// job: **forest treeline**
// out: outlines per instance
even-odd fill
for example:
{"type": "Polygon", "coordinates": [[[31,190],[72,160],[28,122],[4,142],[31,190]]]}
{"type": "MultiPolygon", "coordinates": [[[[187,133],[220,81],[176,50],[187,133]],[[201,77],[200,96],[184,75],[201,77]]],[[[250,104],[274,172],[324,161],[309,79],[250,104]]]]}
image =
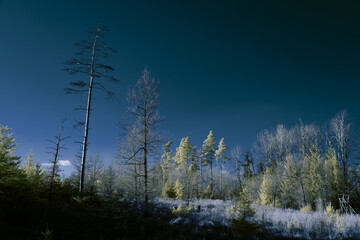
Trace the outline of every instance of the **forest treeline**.
{"type": "Polygon", "coordinates": [[[65,89],[67,93],[87,93],[87,106],[77,108],[86,112],[85,121],[79,121],[79,126],[84,128],[81,153],[73,159],[75,170],[68,177],[62,178],[59,159],[68,138],[63,136],[64,120],[60,126],[60,131],[50,142],[51,157],[45,169],[31,152],[23,159],[15,153],[16,141],[9,127],[0,125],[0,215],[2,219],[22,219],[25,214],[28,218],[38,210],[48,206],[59,206],[63,208],[84,204],[113,206],[120,202],[145,203],[158,198],[169,198],[186,200],[205,199],[239,200],[246,203],[245,213],[250,211],[250,203],[286,208],[301,209],[320,209],[331,204],[334,208],[339,209],[339,196],[347,196],[354,210],[360,210],[360,165],[356,162],[358,150],[353,127],[345,110],[338,113],[331,120],[321,127],[315,124],[305,124],[301,122],[291,127],[280,125],[273,129],[260,132],[252,148],[244,151],[238,145],[230,150],[225,139],[216,137],[212,130],[205,136],[201,146],[195,146],[189,137],[166,142],[159,130],[159,125],[163,119],[158,110],[160,99],[158,88],[159,83],[151,75],[146,67],[137,82],[129,91],[127,97],[129,117],[121,122],[121,137],[117,145],[117,158],[110,164],[106,164],[100,153],[87,155],[91,114],[97,114],[92,106],[93,96],[98,90],[104,91],[109,98],[115,95],[104,86],[104,81],[119,82],[116,78],[107,74],[115,69],[102,62],[112,50],[103,40],[105,28],[99,26],[90,36],[89,40],[75,44],[79,49],[76,57],[66,62],[66,70],[71,74],[77,73],[84,74],[90,79],[89,83],[83,81],[71,82],[70,87],[65,89]],[[179,145],[175,147],[174,142],[180,141],[179,145]]]}
{"type": "Polygon", "coordinates": [[[60,132],[50,142],[51,157],[46,170],[35,160],[31,152],[26,159],[21,160],[15,153],[15,140],[8,127],[1,126],[0,151],[0,201],[10,205],[21,199],[47,199],[50,203],[59,197],[62,202],[75,196],[88,197],[90,201],[99,198],[109,201],[121,199],[139,202],[159,197],[191,200],[197,198],[236,199],[240,189],[247,194],[250,200],[259,204],[298,209],[307,206],[314,207],[330,203],[335,207],[339,207],[338,196],[344,194],[350,197],[350,201],[356,209],[360,209],[360,168],[356,161],[358,147],[355,140],[353,127],[345,110],[340,112],[322,127],[315,124],[305,124],[301,122],[290,128],[280,125],[271,130],[265,130],[257,135],[257,139],[252,148],[242,152],[240,146],[229,149],[224,138],[216,139],[213,130],[205,137],[202,146],[196,146],[192,144],[189,137],[184,136],[177,147],[170,141],[166,143],[158,128],[163,118],[158,111],[160,100],[158,88],[159,83],[151,75],[146,67],[135,85],[129,90],[126,98],[128,105],[128,118],[120,123],[122,136],[117,144],[118,155],[111,165],[105,165],[100,153],[87,156],[91,114],[97,114],[93,107],[93,96],[99,91],[104,91],[109,98],[115,94],[105,86],[107,82],[117,83],[118,79],[109,74],[115,69],[107,64],[108,54],[115,51],[103,40],[107,30],[101,23],[94,31],[90,31],[88,39],[75,44],[78,50],[74,57],[64,63],[69,74],[83,74],[88,82],[81,80],[70,82],[70,86],[64,89],[66,93],[87,94],[87,105],[75,108],[86,112],[84,121],[78,121],[78,126],[84,128],[81,153],[72,160],[76,170],[68,178],[60,179],[59,157],[64,150],[68,136],[63,137],[64,120],[60,126],[60,132]]]}
{"type": "MultiPolygon", "coordinates": [[[[253,149],[242,152],[239,146],[229,149],[226,145],[223,137],[217,143],[212,130],[199,148],[191,144],[189,137],[183,137],[175,150],[171,141],[164,145],[161,159],[151,169],[150,173],[152,197],[174,198],[187,200],[199,198],[226,199],[238,199],[240,190],[246,193],[251,201],[263,205],[269,205],[277,207],[299,209],[305,207],[313,209],[325,207],[331,203],[334,208],[339,209],[339,198],[343,196],[348,197],[353,208],[359,209],[360,180],[360,167],[356,163],[357,150],[353,133],[352,123],[348,121],[347,111],[341,111],[322,127],[312,124],[306,125],[301,122],[290,128],[280,125],[272,130],[266,130],[258,134],[257,140],[253,145],[253,149]]],[[[126,199],[141,200],[144,192],[142,160],[140,158],[134,157],[131,162],[122,161],[125,166],[124,176],[119,178],[119,190],[126,199]]],[[[121,155],[123,160],[127,160],[126,155],[121,155]]],[[[126,138],[127,143],[134,138],[126,138]]]]}
{"type": "MultiPolygon", "coordinates": [[[[350,196],[350,202],[355,209],[359,209],[360,183],[360,168],[353,160],[356,155],[355,141],[352,134],[351,124],[347,119],[346,111],[342,111],[329,121],[327,130],[321,130],[316,124],[306,125],[301,123],[289,129],[280,124],[273,131],[265,130],[259,134],[252,151],[241,152],[238,146],[233,149],[227,147],[223,138],[217,143],[213,131],[204,139],[202,147],[198,148],[191,143],[189,137],[182,138],[179,145],[175,149],[171,140],[162,146],[162,152],[149,168],[147,177],[148,192],[145,188],[145,171],[142,153],[131,154],[137,144],[141,144],[141,134],[137,135],[138,128],[132,128],[122,139],[118,146],[119,157],[110,165],[106,165],[100,153],[90,155],[85,172],[84,193],[82,197],[89,201],[104,200],[110,202],[120,200],[140,202],[144,201],[147,193],[149,199],[162,198],[170,198],[187,200],[204,198],[219,199],[238,199],[240,190],[246,193],[251,201],[259,204],[298,209],[310,205],[312,209],[330,204],[339,209],[339,195],[345,194],[350,196]]],[[[8,127],[0,126],[0,197],[2,212],[23,202],[30,201],[72,201],[79,195],[81,170],[80,165],[69,177],[61,179],[59,165],[44,169],[39,162],[34,161],[34,155],[30,153],[23,161],[15,152],[15,139],[8,127]]]]}

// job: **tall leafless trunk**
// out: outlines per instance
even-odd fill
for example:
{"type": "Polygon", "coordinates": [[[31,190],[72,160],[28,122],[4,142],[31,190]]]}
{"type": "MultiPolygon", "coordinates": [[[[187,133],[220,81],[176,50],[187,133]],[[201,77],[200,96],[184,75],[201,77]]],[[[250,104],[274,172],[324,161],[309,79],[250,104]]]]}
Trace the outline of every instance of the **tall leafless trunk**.
{"type": "Polygon", "coordinates": [[[69,74],[81,73],[86,75],[90,78],[88,83],[82,81],[72,82],[69,84],[73,87],[65,89],[67,93],[80,93],[87,92],[87,103],[86,108],[80,107],[77,109],[86,111],[85,117],[85,121],[79,124],[84,126],[84,132],[82,146],[81,166],[80,187],[80,193],[84,192],[84,182],[86,162],[86,158],[88,147],[89,126],[92,107],[91,109],[93,97],[93,89],[101,89],[109,96],[113,96],[113,92],[111,92],[98,80],[102,79],[114,82],[118,82],[118,80],[111,76],[107,75],[107,72],[115,70],[110,66],[104,64],[100,61],[107,58],[107,50],[113,52],[115,51],[103,41],[104,33],[106,30],[103,25],[99,25],[97,29],[91,33],[89,40],[78,42],[80,43],[75,44],[80,50],[77,54],[78,58],[73,58],[65,63],[68,67],[64,68],[69,74]]]}
{"type": "Polygon", "coordinates": [[[84,186],[85,169],[88,140],[89,125],[90,115],[92,96],[93,87],[94,75],[94,64],[96,53],[95,49],[98,37],[98,35],[96,35],[93,43],[92,50],[91,60],[90,71],[90,75],[88,93],[85,122],[84,129],[84,137],[82,147],[82,156],[81,160],[82,164],[81,168],[80,187],[80,192],[83,192],[84,186]]]}
{"type": "Polygon", "coordinates": [[[155,80],[151,78],[149,71],[145,69],[141,77],[133,89],[129,91],[128,100],[130,104],[129,111],[136,119],[137,125],[140,130],[139,134],[141,144],[133,157],[141,151],[143,155],[144,180],[145,189],[144,196],[145,202],[147,203],[149,199],[149,190],[148,188],[149,184],[148,174],[149,156],[153,156],[156,154],[161,142],[161,138],[158,133],[157,128],[158,124],[161,120],[157,110],[160,103],[159,100],[159,96],[157,86],[155,80]]]}

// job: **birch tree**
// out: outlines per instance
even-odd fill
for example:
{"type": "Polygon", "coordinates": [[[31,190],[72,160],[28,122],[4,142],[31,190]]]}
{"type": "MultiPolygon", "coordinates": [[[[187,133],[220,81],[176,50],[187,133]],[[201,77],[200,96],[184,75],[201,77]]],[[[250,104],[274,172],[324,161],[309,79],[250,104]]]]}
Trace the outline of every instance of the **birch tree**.
{"type": "Polygon", "coordinates": [[[87,103],[85,108],[81,106],[76,109],[85,110],[85,121],[78,124],[84,127],[84,132],[82,146],[81,166],[80,187],[80,193],[82,193],[84,189],[84,185],[86,157],[88,146],[88,141],[90,121],[90,117],[92,110],[93,95],[95,89],[99,89],[105,92],[110,98],[114,93],[110,91],[104,86],[104,81],[109,81],[115,83],[119,81],[108,73],[115,69],[107,64],[103,61],[108,57],[108,52],[115,52],[104,40],[104,34],[107,30],[104,26],[100,24],[95,31],[90,31],[88,40],[85,40],[75,44],[78,49],[75,57],[65,62],[66,67],[65,70],[70,74],[75,74],[80,73],[87,77],[88,81],[79,80],[70,83],[70,87],[65,89],[66,93],[71,94],[87,93],[87,103]]]}

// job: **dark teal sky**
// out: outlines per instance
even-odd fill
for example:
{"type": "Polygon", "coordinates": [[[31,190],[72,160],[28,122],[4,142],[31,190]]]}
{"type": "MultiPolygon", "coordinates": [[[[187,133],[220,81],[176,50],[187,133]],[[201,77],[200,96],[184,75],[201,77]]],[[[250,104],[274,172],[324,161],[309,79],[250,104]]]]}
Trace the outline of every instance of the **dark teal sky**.
{"type": "Polygon", "coordinates": [[[62,158],[71,160],[79,147],[72,142],[79,141],[81,133],[71,127],[76,119],[82,120],[83,113],[71,110],[86,100],[86,96],[66,95],[63,90],[69,82],[84,78],[80,76],[69,76],[63,70],[63,63],[74,55],[76,50],[73,44],[87,37],[87,30],[94,27],[101,21],[111,30],[106,36],[107,42],[118,51],[110,57],[111,64],[116,70],[114,74],[121,82],[116,85],[107,85],[116,92],[117,101],[106,101],[102,93],[96,93],[90,136],[90,152],[99,151],[109,162],[115,154],[116,140],[120,131],[114,124],[125,114],[126,106],[125,98],[128,87],[135,83],[143,68],[147,66],[154,77],[160,80],[161,107],[159,112],[166,117],[161,127],[177,145],[181,137],[190,136],[193,144],[200,146],[211,128],[218,140],[223,136],[230,147],[239,144],[245,149],[251,146],[258,132],[267,128],[274,128],[279,122],[291,127],[300,118],[305,122],[323,124],[342,109],[347,109],[357,130],[360,124],[359,97],[360,61],[360,3],[355,1],[149,1],[25,1],[0,0],[0,124],[7,125],[12,128],[18,144],[17,152],[23,156],[31,148],[37,159],[46,162],[49,157],[46,153],[47,140],[57,133],[62,118],[68,118],[65,134],[73,137],[67,143],[69,150],[64,152],[62,158]]]}

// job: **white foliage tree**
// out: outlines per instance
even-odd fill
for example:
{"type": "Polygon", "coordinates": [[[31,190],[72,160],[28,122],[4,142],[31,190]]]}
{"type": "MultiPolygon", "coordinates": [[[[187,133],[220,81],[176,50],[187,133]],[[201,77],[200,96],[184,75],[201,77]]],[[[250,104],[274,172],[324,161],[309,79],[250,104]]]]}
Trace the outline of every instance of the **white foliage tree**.
{"type": "Polygon", "coordinates": [[[212,194],[213,190],[213,164],[215,157],[216,146],[215,145],[215,137],[212,130],[211,129],[207,137],[203,142],[202,149],[202,156],[201,154],[202,160],[202,166],[210,166],[210,182],[209,187],[212,194]]]}
{"type": "Polygon", "coordinates": [[[223,171],[225,171],[225,167],[224,165],[230,160],[228,155],[228,151],[229,149],[226,145],[224,141],[224,138],[222,138],[219,143],[218,148],[215,153],[216,161],[218,165],[220,168],[220,195],[223,199],[223,171]]]}

